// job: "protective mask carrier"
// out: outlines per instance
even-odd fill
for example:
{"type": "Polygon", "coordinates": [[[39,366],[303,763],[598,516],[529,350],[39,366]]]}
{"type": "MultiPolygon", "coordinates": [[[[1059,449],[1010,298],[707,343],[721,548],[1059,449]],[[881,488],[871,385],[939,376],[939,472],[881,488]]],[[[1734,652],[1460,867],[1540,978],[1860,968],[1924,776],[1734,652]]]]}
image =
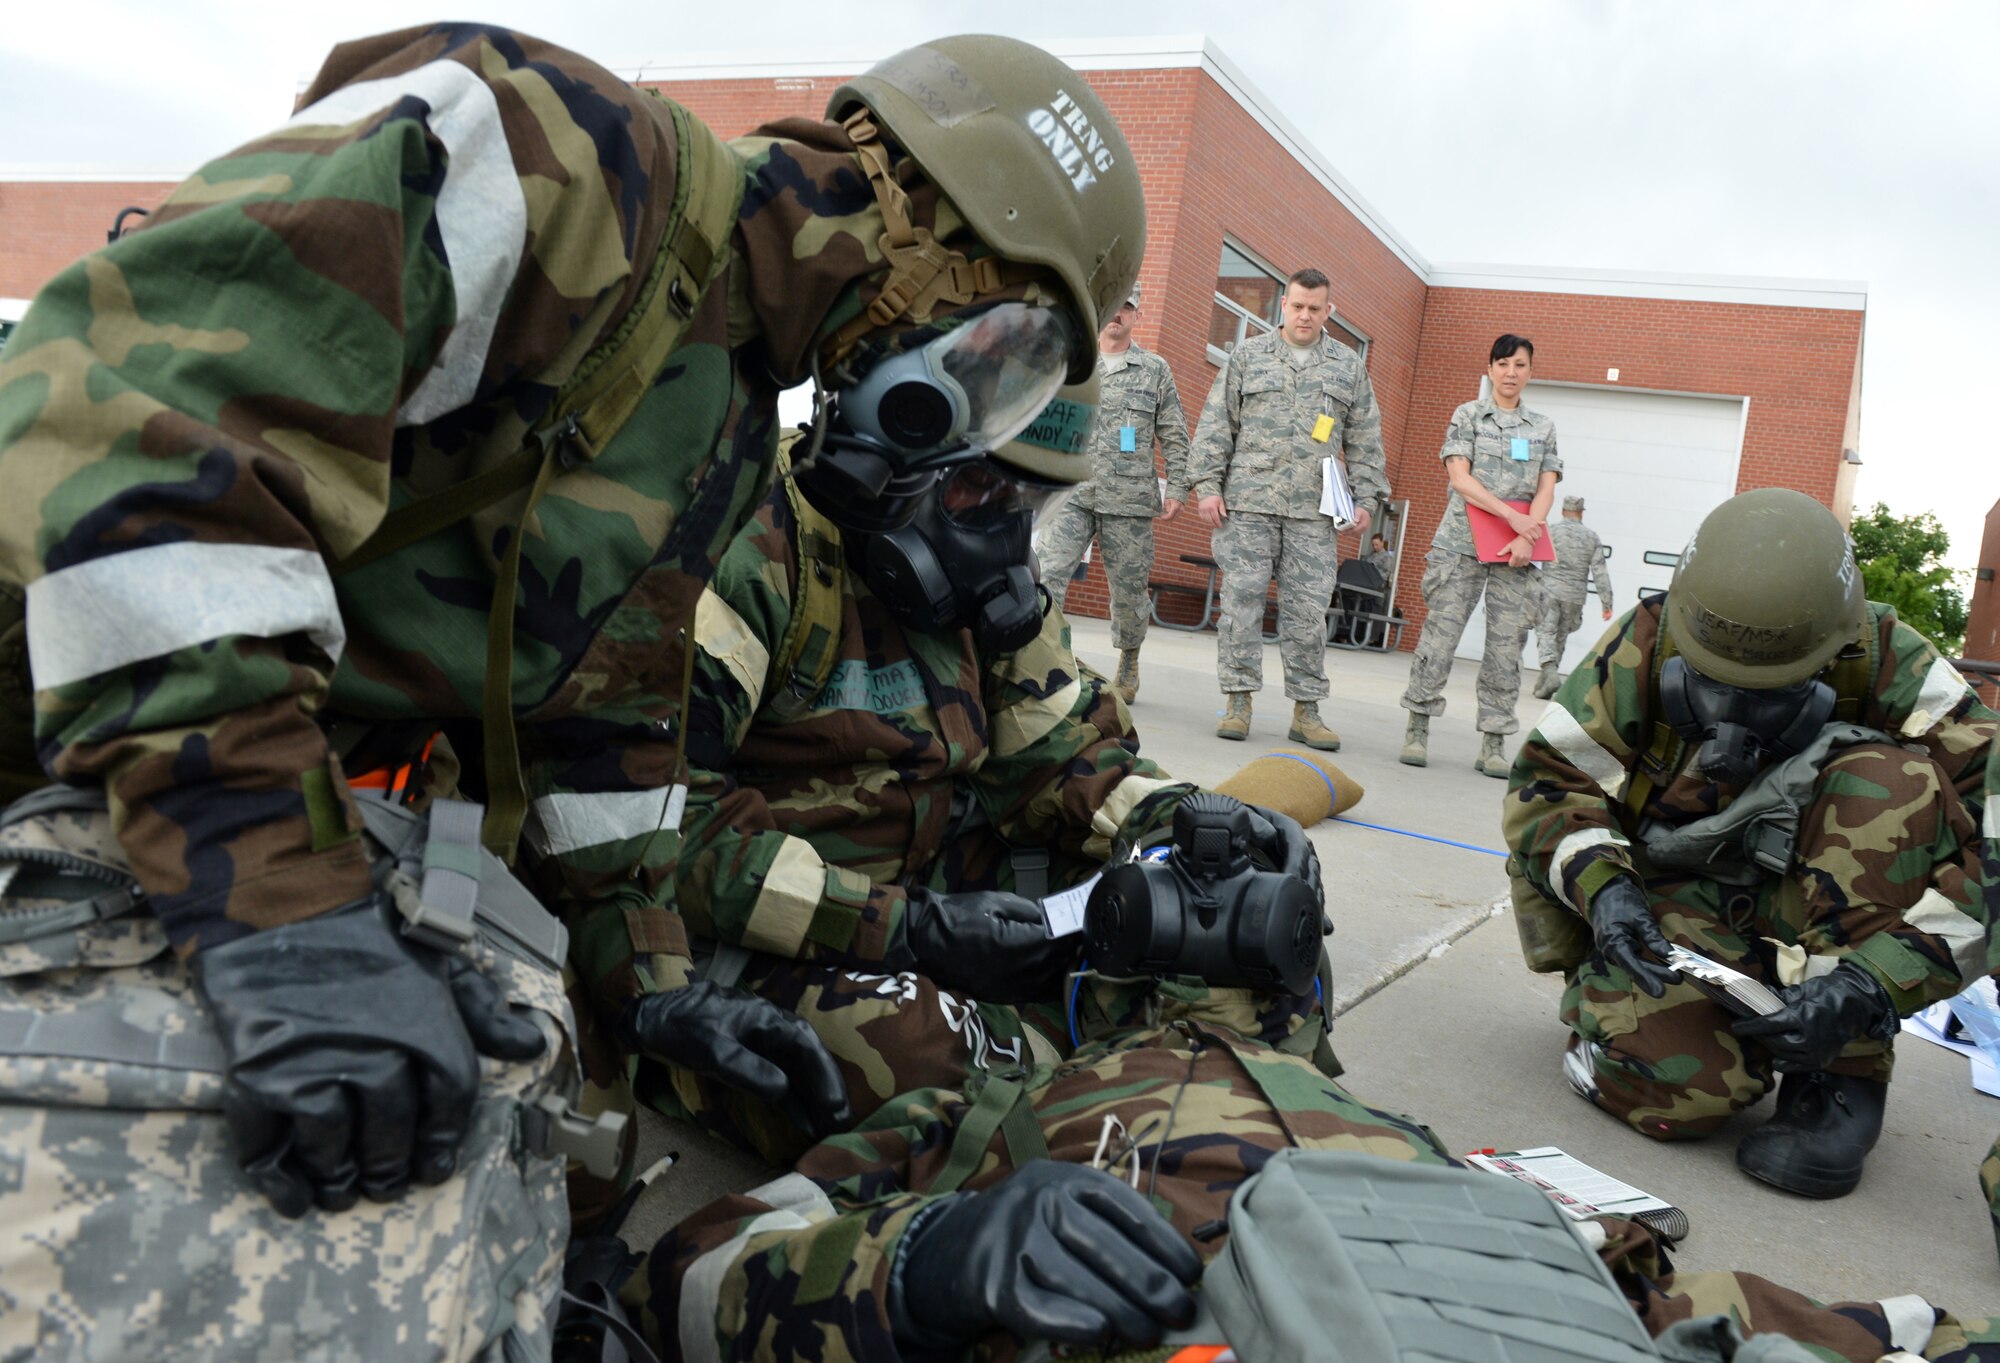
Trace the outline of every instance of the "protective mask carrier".
{"type": "Polygon", "coordinates": [[[1727,785],[1745,785],[1766,765],[1794,755],[1808,746],[1833,715],[1837,696],[1825,681],[1815,678],[1781,689],[1756,689],[1728,685],[1703,676],[1678,654],[1667,661],[1661,671],[1660,692],[1666,720],[1686,743],[1699,745],[1693,768],[1702,777],[1727,785]]]}

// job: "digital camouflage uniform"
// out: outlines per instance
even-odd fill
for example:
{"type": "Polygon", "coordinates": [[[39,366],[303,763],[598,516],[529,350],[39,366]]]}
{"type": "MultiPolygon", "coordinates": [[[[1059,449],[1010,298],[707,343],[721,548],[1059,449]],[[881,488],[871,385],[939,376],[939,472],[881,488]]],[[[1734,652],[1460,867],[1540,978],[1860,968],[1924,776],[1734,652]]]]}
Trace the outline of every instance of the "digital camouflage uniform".
{"type": "Polygon", "coordinates": [[[1161,494],[1155,470],[1154,443],[1165,458],[1167,502],[1181,502],[1187,497],[1189,444],[1186,420],[1167,361],[1135,344],[1119,355],[1102,354],[1097,362],[1101,396],[1090,445],[1091,479],[1076,489],[1037,538],[1041,580],[1059,609],[1064,606],[1069,581],[1094,536],[1097,540],[1110,592],[1113,642],[1121,651],[1141,647],[1148,626],[1150,579],[1154,555],[1153,521],[1161,511],[1161,494]]]}
{"type": "Polygon", "coordinates": [[[1599,536],[1581,521],[1562,518],[1550,521],[1548,528],[1557,560],[1540,568],[1544,601],[1536,628],[1542,665],[1559,665],[1568,637],[1580,626],[1588,588],[1593,577],[1601,609],[1613,608],[1613,587],[1599,536]]]}
{"type": "MultiPolygon", "coordinates": [[[[802,570],[795,512],[783,489],[773,492],[731,548],[698,612],[688,805],[682,823],[677,902],[691,939],[739,944],[758,952],[744,985],[805,1016],[841,1065],[857,1118],[909,1088],[959,1084],[969,1068],[1027,1060],[1018,1010],[974,1001],[914,973],[888,974],[877,964],[900,926],[906,884],[941,891],[1013,888],[1009,848],[1043,849],[1053,857],[1049,881],[1059,888],[1099,869],[1119,840],[1164,841],[1177,803],[1194,787],[1172,781],[1140,754],[1127,713],[1099,679],[1078,669],[1061,612],[1048,611],[1038,637],[1012,654],[981,657],[970,630],[925,635],[902,628],[854,572],[840,572],[841,633],[829,681],[793,719],[772,710],[802,570]]],[[[776,1157],[796,1153],[804,1140],[782,1118],[679,1071],[653,1100],[776,1157]]],[[[616,976],[629,953],[615,924],[576,952],[592,977],[616,976]]],[[[664,988],[686,964],[654,959],[651,977],[664,988]]],[[[1054,998],[1042,1032],[1063,1035],[1054,998]]]]}
{"type": "Polygon", "coordinates": [[[1382,575],[1385,583],[1391,585],[1395,582],[1396,560],[1395,550],[1385,549],[1365,555],[1365,560],[1377,568],[1382,575]]]}
{"type": "MultiPolygon", "coordinates": [[[[1296,1054],[1277,1049],[1299,1025],[1302,1000],[1276,1000],[1186,983],[1165,986],[1152,1024],[1127,1026],[1085,1043],[1068,1062],[1018,1076],[1052,1159],[1103,1168],[1138,1185],[1207,1260],[1227,1249],[1225,1216],[1231,1194],[1276,1151],[1293,1147],[1357,1152],[1397,1161],[1452,1163],[1429,1129],[1407,1117],[1371,1108],[1296,1054]]],[[[953,1140],[980,1106],[983,1088],[904,1094],[855,1131],[813,1147],[792,1175],[716,1202],[680,1223],[652,1256],[654,1323],[684,1358],[859,1363],[897,1359],[886,1304],[887,1280],[903,1235],[958,1152],[953,1140]]],[[[1779,1330],[1818,1346],[1821,1357],[1873,1363],[1899,1345],[1954,1363],[2000,1360],[2000,1348],[1968,1348],[1970,1342],[2000,1339],[1991,1322],[1953,1319],[1916,1298],[1825,1306],[1747,1273],[1675,1273],[1646,1230],[1609,1220],[1602,1255],[1651,1332],[1698,1314],[1731,1313],[1747,1329],[1779,1330]]],[[[964,1189],[989,1188],[1015,1167],[1005,1135],[990,1139],[964,1189]]],[[[1011,1335],[994,1331],[965,1356],[1004,1363],[1023,1352],[1011,1335]]]]}
{"type": "Polygon", "coordinates": [[[1357,507],[1376,505],[1389,494],[1376,400],[1362,360],[1352,349],[1323,334],[1309,364],[1294,364],[1282,334],[1274,332],[1246,339],[1230,354],[1205,403],[1189,469],[1195,497],[1223,496],[1227,517],[1211,539],[1223,579],[1223,602],[1218,624],[1218,673],[1223,693],[1257,692],[1262,682],[1262,626],[1267,592],[1275,567],[1279,593],[1279,641],[1288,698],[1315,703],[1329,694],[1325,665],[1325,613],[1331,601],[1337,572],[1337,533],[1333,521],[1320,513],[1324,459],[1339,455],[1357,507]],[[1313,438],[1322,416],[1332,419],[1323,439],[1313,438]]]}
{"type": "MultiPolygon", "coordinates": [[[[1793,873],[1743,887],[1656,871],[1647,864],[1629,799],[1640,782],[1645,820],[1673,829],[1724,808],[1741,792],[1688,774],[1689,745],[1677,744],[1657,782],[1641,766],[1654,737],[1654,657],[1661,635],[1663,596],[1649,598],[1619,620],[1572,674],[1516,757],[1502,821],[1506,843],[1533,890],[1582,914],[1592,894],[1621,870],[1640,875],[1665,936],[1771,984],[1790,985],[1850,960],[1883,984],[1901,1016],[1956,993],[1984,971],[2000,880],[1992,849],[1994,797],[2000,790],[2000,717],[1979,704],[1954,668],[1886,606],[1869,602],[1869,624],[1879,666],[1857,723],[1892,735],[1900,746],[1863,743],[1843,750],[1825,766],[1800,819],[1793,873]]],[[[1592,1046],[1599,1105],[1658,1139],[1704,1136],[1771,1087],[1770,1058],[1732,1035],[1729,1014],[1685,981],[1671,984],[1661,999],[1647,997],[1621,969],[1594,957],[1570,971],[1562,1019],[1592,1046]]],[[[1864,1039],[1847,1045],[1828,1071],[1887,1081],[1893,1060],[1889,1044],[1864,1039]]]]}
{"type": "MultiPolygon", "coordinates": [[[[1539,616],[1543,597],[1537,569],[1478,561],[1464,499],[1453,489],[1428,553],[1420,587],[1428,611],[1412,661],[1402,707],[1414,714],[1436,716],[1445,712],[1444,692],[1457,648],[1473,609],[1484,599],[1486,639],[1477,685],[1478,713],[1476,726],[1483,735],[1517,733],[1520,659],[1527,635],[1539,616]]],[[[1468,461],[1475,479],[1502,500],[1528,502],[1535,496],[1542,472],[1562,473],[1554,422],[1522,405],[1509,412],[1487,397],[1460,405],[1453,414],[1439,458],[1447,464],[1454,458],[1468,461]]]]}

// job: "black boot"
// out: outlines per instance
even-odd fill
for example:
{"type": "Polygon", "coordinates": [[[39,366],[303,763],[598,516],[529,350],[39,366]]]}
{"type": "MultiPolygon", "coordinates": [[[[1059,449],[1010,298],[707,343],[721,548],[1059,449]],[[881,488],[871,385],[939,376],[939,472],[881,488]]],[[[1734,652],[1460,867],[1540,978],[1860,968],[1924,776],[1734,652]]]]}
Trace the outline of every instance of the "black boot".
{"type": "Polygon", "coordinates": [[[1753,1178],[1805,1197],[1827,1199],[1842,1197],[1858,1186],[1865,1158],[1880,1136],[1885,1112],[1887,1084],[1881,1081],[1823,1072],[1796,1072],[1783,1076],[1773,1118],[1741,1140],[1735,1156],[1739,1168],[1753,1178]]]}

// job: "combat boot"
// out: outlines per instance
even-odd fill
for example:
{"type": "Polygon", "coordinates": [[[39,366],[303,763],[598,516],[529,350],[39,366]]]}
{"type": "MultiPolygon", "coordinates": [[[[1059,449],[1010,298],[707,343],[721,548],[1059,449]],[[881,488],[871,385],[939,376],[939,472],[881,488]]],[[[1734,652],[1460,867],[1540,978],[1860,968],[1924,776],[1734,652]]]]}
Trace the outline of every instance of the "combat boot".
{"type": "Polygon", "coordinates": [[[1409,716],[1403,745],[1399,757],[1402,764],[1420,767],[1427,766],[1428,715],[1413,713],[1409,716]]]}
{"type": "Polygon", "coordinates": [[[1474,768],[1490,777],[1505,778],[1509,775],[1511,764],[1504,751],[1504,736],[1496,733],[1483,733],[1481,751],[1474,768]]]}
{"type": "Polygon", "coordinates": [[[1885,1113],[1887,1084],[1882,1081],[1823,1072],[1799,1072],[1782,1076],[1774,1117],[1740,1141],[1735,1160],[1743,1173],[1768,1184],[1808,1198],[1833,1199],[1850,1193],[1860,1181],[1864,1160],[1880,1136],[1885,1113]]]}
{"type": "Polygon", "coordinates": [[[1539,699],[1548,699],[1553,697],[1561,687],[1561,681],[1558,663],[1543,664],[1532,694],[1539,699]]]}
{"type": "Polygon", "coordinates": [[[1339,751],[1341,744],[1340,736],[1324,724],[1319,715],[1317,703],[1310,701],[1296,701],[1291,725],[1287,736],[1293,741],[1303,743],[1313,749],[1323,751],[1339,751]]]}
{"type": "Polygon", "coordinates": [[[1138,649],[1120,649],[1120,660],[1113,687],[1128,705],[1134,702],[1139,689],[1138,649]]]}
{"type": "Polygon", "coordinates": [[[1251,694],[1241,693],[1227,693],[1227,708],[1224,716],[1217,726],[1216,735],[1221,738],[1239,741],[1247,739],[1251,721],[1251,694]]]}

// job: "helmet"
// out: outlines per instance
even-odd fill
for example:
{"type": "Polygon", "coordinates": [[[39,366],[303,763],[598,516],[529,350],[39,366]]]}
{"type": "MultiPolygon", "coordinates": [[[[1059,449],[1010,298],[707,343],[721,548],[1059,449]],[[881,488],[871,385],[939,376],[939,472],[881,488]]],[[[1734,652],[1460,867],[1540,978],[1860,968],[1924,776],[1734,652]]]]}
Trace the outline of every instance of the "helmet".
{"type": "Polygon", "coordinates": [[[1077,309],[1086,338],[1068,375],[1080,383],[1095,360],[1095,338],[1103,319],[1127,297],[1139,271],[1145,240],[1145,205],[1138,170],[1118,125],[1082,77],[1060,60],[1029,44],[1000,36],[960,35],[905,50],[839,87],[828,102],[827,117],[842,122],[863,107],[955,206],[977,236],[1002,259],[1049,268],[1060,278],[1077,309]]]}
{"type": "Polygon", "coordinates": [[[1675,648],[1704,676],[1728,685],[1758,689],[1786,688],[1814,676],[1859,635],[1867,613],[1864,589],[1848,535],[1829,510],[1810,496],[1790,489],[1766,488],[1740,494],[1710,512],[1691,538],[1672,577],[1665,609],[1675,648]]]}

